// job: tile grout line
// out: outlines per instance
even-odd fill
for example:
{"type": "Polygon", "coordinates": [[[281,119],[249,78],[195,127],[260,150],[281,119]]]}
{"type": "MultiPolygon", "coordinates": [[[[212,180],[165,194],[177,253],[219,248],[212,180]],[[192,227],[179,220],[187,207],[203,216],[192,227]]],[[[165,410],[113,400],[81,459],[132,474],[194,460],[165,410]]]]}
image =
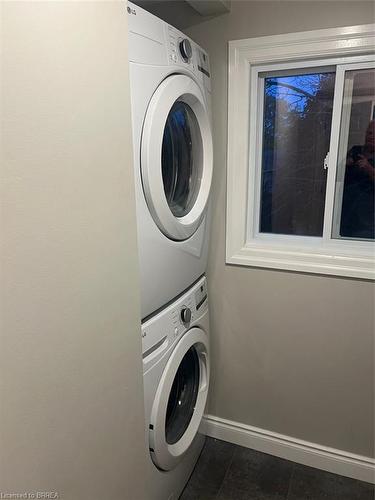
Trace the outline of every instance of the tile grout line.
{"type": "Polygon", "coordinates": [[[234,446],[233,453],[222,481],[219,489],[216,495],[215,496],[215,500],[219,499],[219,495],[223,487],[225,480],[226,479],[229,472],[231,466],[233,462],[234,456],[236,452],[237,448],[235,444],[234,446]]]}

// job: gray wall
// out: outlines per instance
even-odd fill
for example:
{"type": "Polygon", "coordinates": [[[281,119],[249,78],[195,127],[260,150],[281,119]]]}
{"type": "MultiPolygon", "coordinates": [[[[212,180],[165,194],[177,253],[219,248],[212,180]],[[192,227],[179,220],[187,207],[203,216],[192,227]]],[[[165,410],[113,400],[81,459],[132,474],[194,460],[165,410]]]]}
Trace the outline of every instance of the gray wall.
{"type": "Polygon", "coordinates": [[[127,54],[127,17],[122,2],[1,2],[1,203],[1,212],[0,463],[0,493],[57,491],[64,500],[116,500],[128,498],[143,500],[144,436],[137,264],[127,54]]]}
{"type": "Polygon", "coordinates": [[[369,456],[374,454],[374,286],[371,282],[225,265],[225,194],[227,90],[227,40],[339,26],[361,24],[373,22],[373,3],[356,1],[352,2],[287,2],[257,2],[233,1],[232,12],[190,28],[187,33],[209,51],[212,60],[214,144],[213,218],[208,276],[210,291],[213,375],[209,412],[214,415],[329,446],[369,456]]]}

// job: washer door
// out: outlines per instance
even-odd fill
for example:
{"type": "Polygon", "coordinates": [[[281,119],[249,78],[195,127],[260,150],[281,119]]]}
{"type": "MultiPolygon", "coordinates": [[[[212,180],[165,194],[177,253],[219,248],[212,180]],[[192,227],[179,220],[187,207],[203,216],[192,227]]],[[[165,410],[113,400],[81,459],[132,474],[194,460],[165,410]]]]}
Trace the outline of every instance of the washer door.
{"type": "Polygon", "coordinates": [[[212,176],[212,137],[207,108],[200,88],[190,77],[183,75],[172,75],[163,81],[153,95],[146,114],[142,135],[141,152],[141,168],[143,187],[146,199],[151,215],[162,232],[172,240],[186,240],[197,230],[206,211],[212,176]]]}
{"type": "Polygon", "coordinates": [[[166,366],[157,390],[152,410],[149,431],[151,456],[156,466],[163,470],[172,470],[183,457],[197,433],[203,415],[207,397],[209,378],[209,369],[207,336],[204,331],[198,328],[192,328],[181,339],[173,351],[166,366]]]}

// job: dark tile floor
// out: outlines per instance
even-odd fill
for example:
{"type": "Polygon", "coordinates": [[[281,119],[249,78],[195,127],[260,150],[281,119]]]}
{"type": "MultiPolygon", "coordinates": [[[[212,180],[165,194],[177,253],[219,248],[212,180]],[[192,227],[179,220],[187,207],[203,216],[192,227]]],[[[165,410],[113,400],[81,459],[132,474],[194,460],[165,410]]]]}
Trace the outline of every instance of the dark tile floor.
{"type": "Polygon", "coordinates": [[[373,485],[308,467],[252,450],[231,444],[223,441],[207,438],[205,446],[189,481],[179,500],[375,500],[374,487],[373,485]]]}

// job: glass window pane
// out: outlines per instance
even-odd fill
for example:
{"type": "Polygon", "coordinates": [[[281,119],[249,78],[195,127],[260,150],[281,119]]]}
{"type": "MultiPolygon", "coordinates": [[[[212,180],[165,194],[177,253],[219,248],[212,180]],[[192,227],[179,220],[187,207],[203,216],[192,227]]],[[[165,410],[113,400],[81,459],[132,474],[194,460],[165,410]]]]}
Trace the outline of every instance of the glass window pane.
{"type": "Polygon", "coordinates": [[[343,103],[340,130],[339,149],[335,199],[335,207],[333,223],[333,238],[347,238],[374,240],[374,194],[375,172],[374,166],[375,90],[375,69],[363,69],[361,70],[346,71],[345,76],[343,103]]]}
{"type": "Polygon", "coordinates": [[[181,217],[187,214],[192,208],[197,198],[200,186],[202,175],[202,140],[198,123],[193,110],[185,103],[181,101],[176,101],[172,107],[167,119],[163,136],[162,153],[162,174],[164,189],[168,204],[173,214],[177,217],[181,217]]]}
{"type": "Polygon", "coordinates": [[[335,72],[308,72],[287,76],[264,77],[264,95],[262,161],[260,219],[260,232],[309,236],[321,236],[323,231],[324,210],[327,172],[324,168],[324,161],[329,149],[335,78],[335,72]]]}

